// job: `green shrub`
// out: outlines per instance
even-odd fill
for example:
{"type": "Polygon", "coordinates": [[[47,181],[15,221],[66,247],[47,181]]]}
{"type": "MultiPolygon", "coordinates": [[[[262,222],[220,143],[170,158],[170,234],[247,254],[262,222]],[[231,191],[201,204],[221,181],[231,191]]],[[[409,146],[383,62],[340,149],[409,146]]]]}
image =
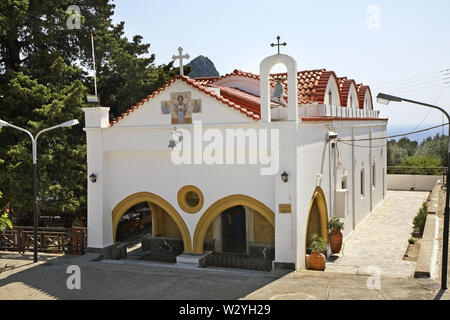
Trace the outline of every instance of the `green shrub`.
{"type": "Polygon", "coordinates": [[[312,251],[323,252],[326,248],[327,245],[325,239],[321,237],[317,234],[313,234],[311,238],[312,238],[311,249],[312,251]]]}
{"type": "Polygon", "coordinates": [[[413,238],[409,238],[411,239],[408,239],[409,244],[415,244],[415,240],[413,238]]]}
{"type": "Polygon", "coordinates": [[[427,204],[428,203],[424,202],[418,213],[415,217],[413,221],[415,232],[420,233],[418,234],[422,235],[424,230],[427,214],[427,204]]]}
{"type": "Polygon", "coordinates": [[[331,232],[331,230],[335,230],[340,231],[344,229],[344,222],[340,222],[339,218],[335,217],[333,217],[329,220],[328,224],[328,228],[331,232]]]}

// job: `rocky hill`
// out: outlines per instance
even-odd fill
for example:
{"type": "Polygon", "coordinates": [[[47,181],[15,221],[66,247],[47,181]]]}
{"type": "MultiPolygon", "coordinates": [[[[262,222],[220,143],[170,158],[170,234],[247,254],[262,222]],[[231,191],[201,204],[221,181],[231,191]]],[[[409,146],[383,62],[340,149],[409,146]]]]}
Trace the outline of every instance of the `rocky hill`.
{"type": "Polygon", "coordinates": [[[192,67],[192,71],[187,75],[191,78],[202,77],[210,77],[219,76],[219,74],[215,67],[213,62],[207,57],[200,55],[191,61],[188,65],[192,67]]]}

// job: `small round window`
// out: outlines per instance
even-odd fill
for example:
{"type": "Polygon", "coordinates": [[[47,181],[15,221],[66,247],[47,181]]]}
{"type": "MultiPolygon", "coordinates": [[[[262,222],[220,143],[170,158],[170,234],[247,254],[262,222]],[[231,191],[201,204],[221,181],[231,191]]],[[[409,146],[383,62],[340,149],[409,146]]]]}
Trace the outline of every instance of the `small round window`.
{"type": "Polygon", "coordinates": [[[178,195],[178,202],[182,210],[188,213],[196,213],[202,208],[203,204],[203,195],[201,191],[197,187],[189,185],[190,186],[185,186],[179,190],[178,195]]]}
{"type": "Polygon", "coordinates": [[[199,204],[200,200],[198,194],[193,191],[188,191],[185,198],[187,204],[191,207],[195,207],[199,204]]]}

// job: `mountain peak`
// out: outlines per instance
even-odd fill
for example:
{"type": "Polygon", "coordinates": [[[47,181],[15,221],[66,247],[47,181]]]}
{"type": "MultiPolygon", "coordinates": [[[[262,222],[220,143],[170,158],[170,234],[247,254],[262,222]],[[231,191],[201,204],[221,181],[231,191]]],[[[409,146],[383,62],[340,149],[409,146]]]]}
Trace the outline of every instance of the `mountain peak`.
{"type": "Polygon", "coordinates": [[[202,77],[212,77],[219,76],[219,74],[215,67],[213,62],[207,57],[202,55],[199,55],[189,63],[187,64],[192,67],[192,71],[187,75],[191,78],[202,77]]]}

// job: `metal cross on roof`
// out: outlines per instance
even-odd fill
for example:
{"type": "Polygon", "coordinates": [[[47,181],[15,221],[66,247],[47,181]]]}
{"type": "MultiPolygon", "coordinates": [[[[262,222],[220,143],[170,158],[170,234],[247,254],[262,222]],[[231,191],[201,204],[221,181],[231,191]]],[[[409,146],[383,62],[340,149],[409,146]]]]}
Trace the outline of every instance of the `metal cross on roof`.
{"type": "Polygon", "coordinates": [[[280,46],[286,46],[287,44],[288,43],[284,42],[280,44],[280,36],[277,36],[277,44],[272,43],[271,46],[272,47],[277,46],[278,52],[279,55],[280,53],[280,46]]]}
{"type": "Polygon", "coordinates": [[[174,55],[173,54],[172,58],[174,61],[178,59],[179,59],[180,69],[180,76],[182,76],[184,75],[183,70],[183,59],[188,59],[190,58],[189,54],[182,55],[183,49],[184,48],[180,47],[178,49],[179,54],[178,56],[174,55]]]}

